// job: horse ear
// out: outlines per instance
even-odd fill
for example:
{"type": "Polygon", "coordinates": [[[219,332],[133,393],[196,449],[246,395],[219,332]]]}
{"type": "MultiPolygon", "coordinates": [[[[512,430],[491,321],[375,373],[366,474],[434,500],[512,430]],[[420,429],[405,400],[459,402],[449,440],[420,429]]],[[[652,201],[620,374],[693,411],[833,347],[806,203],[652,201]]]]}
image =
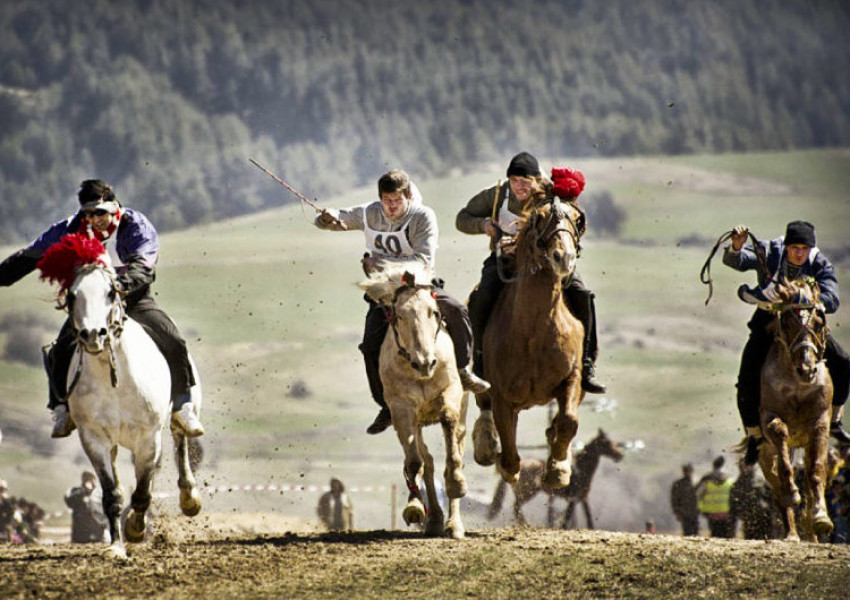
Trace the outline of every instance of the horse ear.
{"type": "Polygon", "coordinates": [[[410,271],[406,271],[402,276],[402,282],[408,287],[415,287],[415,277],[410,271]]]}

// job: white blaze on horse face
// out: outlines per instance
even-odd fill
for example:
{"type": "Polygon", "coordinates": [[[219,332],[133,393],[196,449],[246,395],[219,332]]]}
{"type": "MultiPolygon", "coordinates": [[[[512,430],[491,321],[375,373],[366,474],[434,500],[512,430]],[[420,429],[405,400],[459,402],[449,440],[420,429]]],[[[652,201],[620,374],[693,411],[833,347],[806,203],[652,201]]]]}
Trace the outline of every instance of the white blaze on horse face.
{"type": "Polygon", "coordinates": [[[113,308],[112,293],[112,284],[105,270],[101,268],[95,268],[84,273],[76,280],[70,290],[74,297],[73,309],[73,322],[78,332],[78,339],[86,351],[92,353],[97,353],[103,350],[109,330],[109,320],[113,308]]]}

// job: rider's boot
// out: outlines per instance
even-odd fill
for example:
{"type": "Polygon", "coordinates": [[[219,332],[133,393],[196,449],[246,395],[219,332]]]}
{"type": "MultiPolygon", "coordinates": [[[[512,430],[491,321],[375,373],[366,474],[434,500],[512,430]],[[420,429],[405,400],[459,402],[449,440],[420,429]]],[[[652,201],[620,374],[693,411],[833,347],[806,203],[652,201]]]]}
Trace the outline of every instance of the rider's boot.
{"type": "Polygon", "coordinates": [[[187,437],[198,437],[204,435],[204,428],[195,412],[193,403],[191,401],[190,394],[186,393],[181,395],[174,403],[175,410],[172,411],[171,422],[172,426],[184,432],[187,437]]]}
{"type": "Polygon", "coordinates": [[[367,433],[372,435],[380,433],[387,429],[392,423],[392,419],[390,409],[384,405],[380,410],[373,422],[367,429],[367,433]]]}
{"type": "Polygon", "coordinates": [[[839,442],[840,445],[850,445],[850,434],[844,428],[842,423],[843,409],[843,405],[835,411],[830,427],[829,433],[832,438],[839,442]]]}
{"type": "Polygon", "coordinates": [[[473,392],[475,394],[481,394],[487,392],[491,386],[489,382],[478,376],[472,370],[468,364],[466,367],[458,370],[460,380],[464,390],[473,392]]]}
{"type": "Polygon", "coordinates": [[[744,459],[744,463],[748,465],[755,465],[758,461],[760,451],[760,447],[763,441],[763,435],[760,427],[746,427],[747,438],[743,441],[746,443],[746,447],[744,459]]]}
{"type": "Polygon", "coordinates": [[[66,404],[58,404],[53,410],[53,426],[51,434],[51,438],[62,438],[67,437],[77,428],[70,414],[66,404]]]}
{"type": "Polygon", "coordinates": [[[606,386],[597,380],[595,374],[595,366],[593,361],[589,359],[585,359],[583,362],[582,377],[582,389],[588,393],[597,394],[601,394],[605,393],[607,389],[606,386]]]}

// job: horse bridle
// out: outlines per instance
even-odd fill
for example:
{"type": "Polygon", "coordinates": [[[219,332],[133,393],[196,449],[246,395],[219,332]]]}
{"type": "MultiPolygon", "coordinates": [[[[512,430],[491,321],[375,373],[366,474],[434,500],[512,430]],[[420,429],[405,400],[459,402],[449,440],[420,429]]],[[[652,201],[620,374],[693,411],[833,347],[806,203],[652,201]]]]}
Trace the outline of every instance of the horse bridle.
{"type": "MultiPolygon", "coordinates": [[[[107,332],[106,341],[104,345],[107,352],[110,366],[110,374],[113,387],[119,387],[114,347],[114,342],[119,339],[122,333],[127,316],[123,301],[117,285],[114,271],[100,264],[92,263],[91,266],[85,265],[78,270],[77,277],[99,269],[109,280],[112,293],[112,304],[107,323],[107,332]]],[[[77,367],[71,383],[68,387],[66,397],[70,396],[79,381],[83,367],[82,355],[85,351],[83,342],[80,337],[80,330],[73,313],[73,295],[69,290],[64,306],[68,309],[71,320],[71,325],[78,356],[77,367]]]]}
{"type": "Polygon", "coordinates": [[[824,308],[822,304],[807,304],[788,304],[775,311],[779,324],[777,338],[786,350],[790,359],[798,349],[809,347],[814,351],[818,362],[823,361],[827,340],[828,329],[825,322],[821,331],[816,331],[811,324],[817,312],[824,313],[824,308]],[[791,313],[801,327],[800,332],[791,340],[786,339],[784,331],[781,325],[781,315],[791,313]],[[803,311],[808,312],[808,318],[804,320],[802,316],[803,311]]]}
{"type": "MultiPolygon", "coordinates": [[[[415,291],[421,289],[426,289],[431,290],[432,297],[436,299],[433,285],[411,284],[406,283],[395,290],[391,303],[388,305],[382,305],[385,317],[393,333],[396,344],[398,348],[398,355],[411,363],[411,356],[401,342],[397,327],[398,316],[395,307],[401,294],[409,290],[415,291]]],[[[435,341],[443,325],[441,313],[438,311],[434,314],[437,321],[437,329],[435,335],[435,341]]]]}
{"type": "Polygon", "coordinates": [[[539,216],[537,209],[531,214],[529,226],[533,231],[532,243],[535,251],[543,251],[544,255],[527,273],[509,277],[504,272],[501,257],[501,245],[497,243],[496,248],[497,262],[497,270],[500,280],[504,283],[510,283],[534,275],[541,270],[545,260],[545,250],[551,241],[558,233],[565,232],[570,236],[576,249],[576,258],[580,257],[581,250],[579,228],[576,222],[563,207],[561,201],[556,197],[550,202],[551,209],[542,228],[538,229],[535,222],[539,216]],[[556,226],[547,235],[547,231],[554,221],[556,226]],[[570,228],[560,225],[565,220],[570,224],[570,228]]]}

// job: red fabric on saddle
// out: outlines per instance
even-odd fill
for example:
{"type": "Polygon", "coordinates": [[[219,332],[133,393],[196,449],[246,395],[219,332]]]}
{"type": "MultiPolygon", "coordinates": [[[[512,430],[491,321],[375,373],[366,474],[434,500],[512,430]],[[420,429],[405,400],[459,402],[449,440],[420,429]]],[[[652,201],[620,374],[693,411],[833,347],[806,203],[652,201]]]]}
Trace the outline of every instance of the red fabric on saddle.
{"type": "Polygon", "coordinates": [[[46,251],[36,265],[41,272],[41,279],[49,281],[50,283],[57,282],[62,290],[68,289],[74,281],[76,269],[83,265],[99,262],[105,264],[101,257],[105,252],[105,248],[99,240],[90,238],[81,234],[70,234],[63,237],[46,251]]]}

